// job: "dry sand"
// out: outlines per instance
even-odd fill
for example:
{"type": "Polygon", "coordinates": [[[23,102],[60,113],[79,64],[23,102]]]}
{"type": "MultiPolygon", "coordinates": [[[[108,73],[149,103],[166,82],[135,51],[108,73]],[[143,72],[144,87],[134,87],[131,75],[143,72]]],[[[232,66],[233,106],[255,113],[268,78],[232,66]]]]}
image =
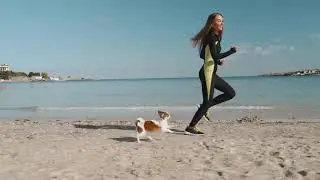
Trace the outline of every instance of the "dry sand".
{"type": "MultiPolygon", "coordinates": [[[[290,123],[246,122],[241,123],[235,122],[202,122],[199,127],[207,134],[200,136],[190,136],[179,133],[173,134],[153,134],[154,141],[145,140],[140,144],[136,143],[133,121],[87,120],[76,121],[58,120],[41,121],[29,120],[17,120],[0,122],[0,180],[43,180],[52,179],[67,180],[138,179],[163,179],[192,180],[236,179],[269,180],[284,179],[320,179],[320,123],[290,123]]],[[[181,121],[169,121],[177,131],[184,129],[187,122],[181,121]]]]}

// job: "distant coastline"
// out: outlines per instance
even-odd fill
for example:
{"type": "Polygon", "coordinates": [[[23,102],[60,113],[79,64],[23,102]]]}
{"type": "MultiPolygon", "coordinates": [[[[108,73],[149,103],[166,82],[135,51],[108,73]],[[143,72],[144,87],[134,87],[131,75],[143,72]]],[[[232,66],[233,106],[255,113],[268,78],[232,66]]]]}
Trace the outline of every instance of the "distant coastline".
{"type": "Polygon", "coordinates": [[[301,69],[303,70],[299,70],[284,72],[279,72],[271,73],[261,74],[258,76],[307,76],[320,75],[320,69],[301,69]]]}
{"type": "MultiPolygon", "coordinates": [[[[62,76],[56,77],[50,76],[46,73],[36,73],[27,75],[26,73],[22,72],[12,72],[11,70],[10,75],[8,75],[6,79],[0,77],[0,83],[3,82],[51,82],[58,81],[56,82],[63,81],[82,81],[103,80],[151,80],[172,79],[186,79],[190,78],[192,79],[196,79],[199,77],[161,77],[139,78],[113,78],[99,79],[80,77],[74,77],[70,76],[66,77],[60,77],[62,76]]],[[[301,70],[297,70],[285,72],[274,72],[256,75],[248,76],[228,76],[224,78],[227,78],[251,77],[272,76],[320,76],[320,69],[303,69],[301,70]]],[[[0,74],[2,74],[5,72],[1,72],[0,74]]]]}
{"type": "Polygon", "coordinates": [[[80,78],[76,77],[61,78],[55,79],[34,79],[27,77],[23,76],[19,76],[19,77],[10,78],[5,80],[6,79],[0,79],[0,83],[3,82],[52,82],[57,81],[55,82],[64,81],[84,81],[93,80],[95,79],[88,78],[78,77],[80,78]]]}
{"type": "Polygon", "coordinates": [[[64,78],[60,76],[58,77],[49,75],[48,72],[28,72],[30,73],[14,71],[10,68],[9,64],[0,64],[0,82],[36,82],[55,81],[79,81],[94,80],[90,78],[78,77],[73,77],[69,76],[65,78],[64,78]]]}
{"type": "Polygon", "coordinates": [[[29,72],[31,73],[27,74],[24,72],[5,71],[1,71],[3,72],[0,72],[0,82],[45,82],[50,81],[48,82],[57,81],[79,81],[94,80],[90,78],[78,77],[74,77],[68,76],[69,77],[64,77],[58,76],[60,77],[49,76],[48,73],[44,72],[40,73],[39,72],[33,73],[35,72],[29,72]]]}

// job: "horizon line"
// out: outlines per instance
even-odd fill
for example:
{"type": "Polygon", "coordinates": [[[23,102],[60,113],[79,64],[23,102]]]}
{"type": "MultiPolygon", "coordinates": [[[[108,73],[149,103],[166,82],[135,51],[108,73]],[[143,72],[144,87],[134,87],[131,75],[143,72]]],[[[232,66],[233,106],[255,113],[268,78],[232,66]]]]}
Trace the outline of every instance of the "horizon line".
{"type": "MultiPolygon", "coordinates": [[[[195,79],[200,77],[194,76],[182,76],[180,77],[144,77],[128,78],[101,78],[96,80],[136,80],[147,79],[145,80],[151,79],[149,80],[154,79],[189,79],[187,78],[191,79],[195,79]]],[[[221,77],[225,78],[229,78],[246,77],[256,77],[260,75],[240,75],[238,76],[221,76],[221,77]]]]}

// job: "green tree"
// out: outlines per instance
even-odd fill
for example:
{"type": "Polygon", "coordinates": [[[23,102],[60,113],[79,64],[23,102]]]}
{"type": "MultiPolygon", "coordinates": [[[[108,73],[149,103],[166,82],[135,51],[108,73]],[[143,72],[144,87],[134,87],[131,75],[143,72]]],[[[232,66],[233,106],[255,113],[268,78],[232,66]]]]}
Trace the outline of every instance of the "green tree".
{"type": "Polygon", "coordinates": [[[50,78],[49,77],[47,72],[42,72],[41,74],[42,78],[46,79],[50,78]]]}
{"type": "Polygon", "coordinates": [[[34,76],[41,76],[41,73],[40,72],[36,72],[35,71],[34,76]]]}
{"type": "Polygon", "coordinates": [[[29,72],[28,77],[31,77],[35,74],[33,72],[29,72]]]}
{"type": "Polygon", "coordinates": [[[41,76],[41,73],[39,72],[29,72],[28,77],[37,76],[41,76]]]}
{"type": "Polygon", "coordinates": [[[0,79],[9,80],[9,76],[10,78],[9,74],[10,76],[9,71],[4,71],[6,72],[0,72],[0,79]]]}

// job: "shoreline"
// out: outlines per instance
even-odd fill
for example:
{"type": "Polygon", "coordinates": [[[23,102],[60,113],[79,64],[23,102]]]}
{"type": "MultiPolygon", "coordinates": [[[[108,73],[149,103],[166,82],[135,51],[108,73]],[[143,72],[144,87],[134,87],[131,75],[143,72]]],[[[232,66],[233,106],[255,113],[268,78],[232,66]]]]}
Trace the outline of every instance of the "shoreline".
{"type": "Polygon", "coordinates": [[[188,122],[177,120],[169,120],[169,125],[173,126],[174,134],[151,133],[154,141],[143,139],[139,145],[136,141],[133,120],[113,120],[109,119],[91,120],[83,120],[79,119],[39,121],[30,119],[31,120],[21,120],[0,122],[0,136],[1,140],[0,159],[0,179],[21,179],[25,180],[42,179],[74,179],[81,180],[110,179],[233,179],[320,179],[320,131],[319,133],[320,123],[265,123],[257,122],[232,123],[200,121],[199,126],[206,134],[201,136],[191,136],[181,134],[188,122]]]}
{"type": "MultiPolygon", "coordinates": [[[[26,117],[26,118],[21,117],[19,118],[0,118],[0,125],[6,124],[23,123],[27,122],[42,123],[46,124],[47,123],[58,122],[70,124],[88,122],[97,124],[101,123],[112,124],[129,124],[133,126],[135,125],[135,121],[137,117],[130,118],[118,118],[96,117],[70,118],[49,118],[45,119],[37,118],[30,118],[26,117]]],[[[320,124],[320,118],[316,119],[262,119],[255,117],[248,117],[246,116],[241,118],[233,120],[215,120],[207,121],[203,118],[199,121],[199,125],[208,124],[215,125],[224,124],[235,125],[239,125],[243,124],[244,125],[248,124],[261,125],[275,125],[280,124],[278,125],[285,124],[289,125],[302,124],[320,124]]],[[[172,120],[172,117],[168,122],[175,125],[180,124],[188,125],[191,120],[181,119],[176,119],[172,120]]],[[[140,116],[146,119],[151,119],[159,121],[159,117],[151,118],[146,117],[144,116],[140,116]]]]}
{"type": "MultiPolygon", "coordinates": [[[[7,119],[13,120],[26,118],[31,119],[47,120],[54,119],[80,119],[84,120],[89,119],[111,119],[109,120],[121,119],[132,120],[142,115],[150,119],[158,117],[157,110],[163,110],[169,112],[172,120],[190,121],[194,114],[197,110],[197,106],[166,106],[118,107],[48,107],[29,106],[25,107],[0,107],[0,121],[7,119]]],[[[259,109],[260,107],[256,109],[245,108],[241,107],[239,108],[231,106],[222,106],[218,107],[212,108],[209,111],[209,115],[213,122],[217,122],[222,120],[226,120],[232,122],[242,119],[251,119],[270,120],[293,121],[301,119],[305,119],[309,121],[320,121],[319,118],[320,111],[316,106],[300,108],[266,108],[266,107],[259,109]]]]}
{"type": "MultiPolygon", "coordinates": [[[[53,80],[47,79],[49,80],[32,80],[28,78],[24,78],[12,79],[6,80],[0,79],[0,83],[4,83],[27,82],[53,82],[72,81],[105,81],[112,81],[133,80],[131,81],[140,80],[155,80],[174,79],[198,79],[198,77],[160,77],[140,78],[83,78],[79,77],[81,78],[64,78],[60,80],[53,80]]],[[[271,73],[254,75],[242,76],[224,76],[223,78],[229,79],[240,78],[251,78],[270,77],[293,77],[297,78],[302,77],[315,77],[320,76],[320,72],[317,74],[298,74],[300,75],[291,74],[288,72],[284,73],[271,73]]]]}
{"type": "Polygon", "coordinates": [[[1,80],[0,83],[14,83],[29,82],[60,82],[75,81],[93,81],[96,79],[85,79],[77,78],[75,79],[70,79],[54,80],[30,80],[32,79],[24,80],[1,80]]]}

